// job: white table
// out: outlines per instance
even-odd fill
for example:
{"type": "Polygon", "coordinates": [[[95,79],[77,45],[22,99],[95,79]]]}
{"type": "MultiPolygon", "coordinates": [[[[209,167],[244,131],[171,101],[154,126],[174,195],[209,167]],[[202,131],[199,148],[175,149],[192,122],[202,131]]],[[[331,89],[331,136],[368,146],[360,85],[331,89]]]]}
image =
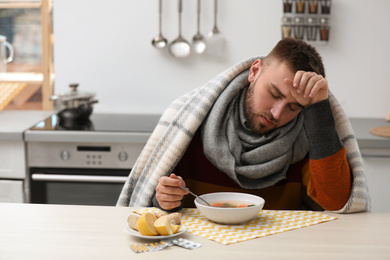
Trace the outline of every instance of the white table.
{"type": "Polygon", "coordinates": [[[135,253],[128,247],[132,243],[146,243],[142,239],[134,237],[124,231],[128,215],[132,212],[133,208],[117,207],[23,204],[14,204],[0,203],[0,260],[17,259],[94,259],[110,259],[114,260],[125,259],[194,259],[198,260],[219,259],[329,259],[390,259],[390,213],[365,213],[342,215],[337,214],[338,219],[333,221],[295,230],[229,245],[223,245],[186,232],[181,237],[200,243],[203,247],[193,250],[189,250],[174,246],[157,252],[143,253],[135,253]]]}

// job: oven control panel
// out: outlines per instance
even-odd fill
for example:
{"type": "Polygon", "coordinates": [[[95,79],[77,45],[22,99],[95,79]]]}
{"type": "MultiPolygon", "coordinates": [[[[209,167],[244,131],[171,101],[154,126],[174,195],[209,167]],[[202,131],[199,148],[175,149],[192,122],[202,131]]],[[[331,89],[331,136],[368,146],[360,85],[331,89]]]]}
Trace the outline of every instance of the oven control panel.
{"type": "Polygon", "coordinates": [[[103,144],[95,143],[91,144],[87,143],[74,143],[66,142],[62,143],[40,142],[27,142],[27,163],[29,167],[56,167],[79,168],[98,168],[121,169],[129,169],[133,167],[145,144],[143,143],[135,143],[127,144],[119,143],[103,144]]]}

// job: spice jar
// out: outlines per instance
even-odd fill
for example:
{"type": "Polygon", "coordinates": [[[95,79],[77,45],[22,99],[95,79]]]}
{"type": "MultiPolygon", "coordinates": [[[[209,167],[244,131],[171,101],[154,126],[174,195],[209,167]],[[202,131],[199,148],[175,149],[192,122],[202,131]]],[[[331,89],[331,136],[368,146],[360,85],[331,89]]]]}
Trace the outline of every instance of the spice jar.
{"type": "Polygon", "coordinates": [[[292,0],[283,0],[283,12],[286,13],[291,13],[292,11],[292,0]]]}
{"type": "Polygon", "coordinates": [[[331,8],[331,0],[321,0],[321,13],[324,14],[330,14],[331,8]]]}
{"type": "Polygon", "coordinates": [[[292,23],[292,18],[290,17],[283,17],[282,20],[282,38],[291,37],[292,23]]]}
{"type": "Polygon", "coordinates": [[[309,0],[309,13],[311,14],[313,14],[317,13],[318,7],[318,0],[309,0]]]}
{"type": "Polygon", "coordinates": [[[317,37],[318,28],[317,19],[318,18],[312,17],[308,17],[307,19],[306,36],[308,41],[316,41],[317,37]]]}
{"type": "Polygon", "coordinates": [[[305,1],[303,0],[296,0],[296,13],[304,13],[305,11],[305,1]]]}
{"type": "Polygon", "coordinates": [[[304,18],[302,17],[295,17],[294,24],[294,37],[297,39],[301,39],[301,41],[304,37],[304,28],[305,30],[304,23],[304,18]]]}
{"type": "Polygon", "coordinates": [[[321,18],[320,21],[320,40],[323,41],[328,41],[329,39],[329,32],[330,28],[328,20],[328,18],[321,18]]]}

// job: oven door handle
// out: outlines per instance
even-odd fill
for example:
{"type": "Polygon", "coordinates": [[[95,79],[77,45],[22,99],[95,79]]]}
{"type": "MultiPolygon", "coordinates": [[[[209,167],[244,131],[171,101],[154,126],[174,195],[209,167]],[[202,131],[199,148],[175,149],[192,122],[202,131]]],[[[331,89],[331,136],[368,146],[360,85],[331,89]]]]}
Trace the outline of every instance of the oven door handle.
{"type": "Polygon", "coordinates": [[[35,173],[31,176],[33,181],[46,181],[67,182],[92,182],[99,183],[97,182],[108,183],[125,183],[127,179],[127,177],[121,176],[101,176],[79,175],[69,175],[53,174],[35,173]]]}

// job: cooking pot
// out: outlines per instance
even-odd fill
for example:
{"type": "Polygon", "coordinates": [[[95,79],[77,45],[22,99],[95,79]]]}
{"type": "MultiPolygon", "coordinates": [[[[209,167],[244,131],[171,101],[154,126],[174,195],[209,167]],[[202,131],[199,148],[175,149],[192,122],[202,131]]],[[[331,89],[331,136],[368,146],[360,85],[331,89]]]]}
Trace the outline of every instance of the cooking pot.
{"type": "Polygon", "coordinates": [[[85,92],[81,92],[77,89],[79,84],[73,82],[70,86],[71,90],[65,93],[57,95],[51,95],[50,100],[54,101],[54,109],[59,117],[64,120],[73,120],[80,121],[87,120],[91,114],[93,110],[93,105],[99,101],[93,99],[96,93],[85,92]]]}

